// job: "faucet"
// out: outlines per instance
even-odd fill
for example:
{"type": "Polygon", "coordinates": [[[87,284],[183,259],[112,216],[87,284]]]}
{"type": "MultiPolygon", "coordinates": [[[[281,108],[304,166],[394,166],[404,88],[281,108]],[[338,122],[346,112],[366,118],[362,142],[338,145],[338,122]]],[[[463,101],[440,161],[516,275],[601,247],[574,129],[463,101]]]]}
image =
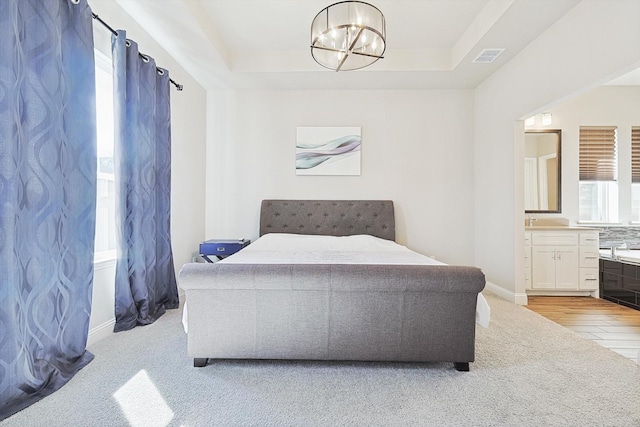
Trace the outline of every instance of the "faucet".
{"type": "Polygon", "coordinates": [[[615,245],[615,244],[611,246],[611,259],[616,260],[620,259],[619,258],[619,256],[617,253],[617,249],[618,249],[622,246],[620,245],[615,245]]]}
{"type": "Polygon", "coordinates": [[[533,222],[538,220],[536,218],[535,219],[532,215],[528,217],[528,225],[529,227],[533,227],[533,222]]]}
{"type": "Polygon", "coordinates": [[[619,249],[626,249],[627,245],[625,241],[619,241],[615,242],[612,242],[611,247],[611,258],[615,260],[619,259],[618,258],[617,251],[619,249]]]}

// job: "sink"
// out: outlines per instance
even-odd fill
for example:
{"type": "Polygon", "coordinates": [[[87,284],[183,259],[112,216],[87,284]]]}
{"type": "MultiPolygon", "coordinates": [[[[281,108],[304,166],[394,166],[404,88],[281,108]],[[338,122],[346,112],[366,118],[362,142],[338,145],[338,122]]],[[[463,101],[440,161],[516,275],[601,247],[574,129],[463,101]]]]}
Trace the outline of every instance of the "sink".
{"type": "MultiPolygon", "coordinates": [[[[539,217],[537,218],[534,216],[535,221],[533,221],[532,226],[535,227],[565,227],[569,226],[569,221],[567,218],[555,217],[539,217]]],[[[525,226],[529,226],[529,216],[525,216],[525,226]]]]}

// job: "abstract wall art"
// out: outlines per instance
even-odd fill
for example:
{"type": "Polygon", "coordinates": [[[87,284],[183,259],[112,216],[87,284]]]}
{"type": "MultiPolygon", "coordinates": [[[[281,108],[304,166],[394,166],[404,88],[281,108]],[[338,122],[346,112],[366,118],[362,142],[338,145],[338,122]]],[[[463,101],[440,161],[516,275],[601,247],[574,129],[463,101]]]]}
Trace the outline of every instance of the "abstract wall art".
{"type": "Polygon", "coordinates": [[[298,127],[296,142],[296,175],[361,175],[361,127],[298,127]]]}

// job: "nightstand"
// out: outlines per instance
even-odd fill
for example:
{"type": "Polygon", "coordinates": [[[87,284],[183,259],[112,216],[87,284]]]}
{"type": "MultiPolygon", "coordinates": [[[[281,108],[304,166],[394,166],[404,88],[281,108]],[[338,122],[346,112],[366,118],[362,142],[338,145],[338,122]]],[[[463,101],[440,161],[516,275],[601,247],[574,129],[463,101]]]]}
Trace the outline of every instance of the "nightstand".
{"type": "Polygon", "coordinates": [[[209,256],[215,256],[220,260],[239,251],[250,244],[252,241],[245,239],[234,239],[230,240],[212,239],[200,243],[199,250],[200,255],[208,262],[213,263],[209,256]]]}

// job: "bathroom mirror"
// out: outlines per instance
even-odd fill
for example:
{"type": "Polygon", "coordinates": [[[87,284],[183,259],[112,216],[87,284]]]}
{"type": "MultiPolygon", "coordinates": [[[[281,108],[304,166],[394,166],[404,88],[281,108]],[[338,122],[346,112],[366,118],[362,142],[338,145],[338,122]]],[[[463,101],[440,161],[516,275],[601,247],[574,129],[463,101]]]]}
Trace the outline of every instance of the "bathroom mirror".
{"type": "Polygon", "coordinates": [[[561,129],[544,130],[526,130],[525,135],[525,163],[524,167],[525,179],[525,213],[561,213],[561,129]]]}

